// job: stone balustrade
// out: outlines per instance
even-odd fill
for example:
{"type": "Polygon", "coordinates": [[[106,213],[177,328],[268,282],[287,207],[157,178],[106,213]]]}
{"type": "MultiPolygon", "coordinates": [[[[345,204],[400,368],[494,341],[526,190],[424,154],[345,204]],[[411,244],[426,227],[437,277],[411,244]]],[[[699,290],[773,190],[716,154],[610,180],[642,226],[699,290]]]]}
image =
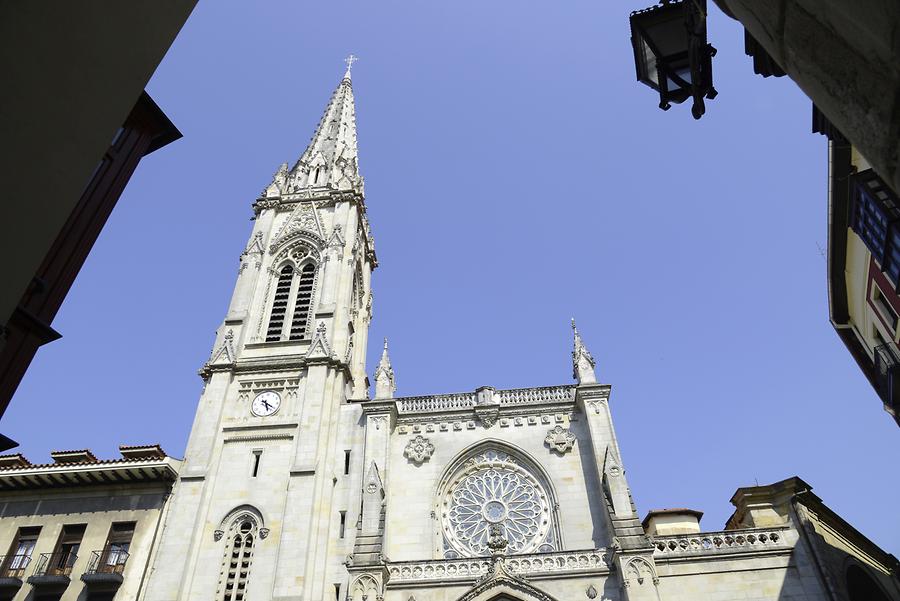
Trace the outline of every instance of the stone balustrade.
{"type": "Polygon", "coordinates": [[[429,396],[409,397],[397,399],[396,403],[399,414],[416,413],[424,413],[451,410],[468,409],[475,406],[475,393],[456,393],[454,394],[449,394],[429,396]]]}
{"type": "Polygon", "coordinates": [[[549,387],[515,389],[498,391],[501,405],[541,404],[559,402],[572,402],[575,398],[575,386],[553,386],[549,387]]]}
{"type": "MultiPolygon", "coordinates": [[[[387,563],[388,581],[391,585],[410,583],[420,584],[430,582],[471,581],[486,574],[491,564],[490,559],[485,557],[478,558],[435,560],[412,562],[391,562],[387,563]]],[[[509,571],[526,576],[550,575],[564,573],[606,573],[609,569],[608,557],[604,549],[593,550],[516,555],[505,557],[505,566],[509,571]]]]}
{"type": "MultiPolygon", "coordinates": [[[[476,393],[454,393],[440,395],[396,398],[396,406],[400,414],[425,413],[471,409],[477,406],[476,393]]],[[[573,402],[575,398],[575,386],[552,386],[547,387],[502,390],[496,391],[496,398],[501,406],[538,405],[553,403],[573,402]]]]}
{"type": "Polygon", "coordinates": [[[658,536],[651,539],[654,546],[654,557],[677,556],[684,556],[704,554],[764,551],[768,549],[781,549],[790,547],[785,539],[785,534],[789,527],[763,529],[748,529],[669,536],[658,536]]]}

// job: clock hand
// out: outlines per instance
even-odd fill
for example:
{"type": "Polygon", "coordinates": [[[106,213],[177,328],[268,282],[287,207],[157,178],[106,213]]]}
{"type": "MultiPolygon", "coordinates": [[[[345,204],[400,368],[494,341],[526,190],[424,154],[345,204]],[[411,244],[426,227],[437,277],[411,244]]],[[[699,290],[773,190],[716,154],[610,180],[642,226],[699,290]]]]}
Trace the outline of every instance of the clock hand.
{"type": "Polygon", "coordinates": [[[263,399],[262,402],[262,403],[267,410],[271,408],[271,406],[268,401],[267,401],[263,399]]]}

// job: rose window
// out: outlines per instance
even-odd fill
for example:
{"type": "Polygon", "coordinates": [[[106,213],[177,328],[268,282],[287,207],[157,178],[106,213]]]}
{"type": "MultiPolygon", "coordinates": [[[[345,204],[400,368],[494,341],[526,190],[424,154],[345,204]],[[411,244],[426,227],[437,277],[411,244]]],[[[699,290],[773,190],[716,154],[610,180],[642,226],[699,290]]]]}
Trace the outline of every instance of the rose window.
{"type": "Polygon", "coordinates": [[[489,551],[487,544],[491,524],[499,524],[508,542],[507,553],[522,553],[553,550],[548,497],[540,482],[507,454],[496,451],[488,451],[469,460],[450,483],[444,494],[442,512],[446,557],[487,555],[489,551]]]}

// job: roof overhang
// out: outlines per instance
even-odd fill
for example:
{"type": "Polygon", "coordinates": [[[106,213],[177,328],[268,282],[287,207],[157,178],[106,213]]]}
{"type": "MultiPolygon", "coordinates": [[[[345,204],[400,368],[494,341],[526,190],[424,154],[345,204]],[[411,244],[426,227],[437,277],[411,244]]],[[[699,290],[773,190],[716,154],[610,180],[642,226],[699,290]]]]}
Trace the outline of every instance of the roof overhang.
{"type": "Polygon", "coordinates": [[[180,462],[170,457],[160,460],[100,462],[93,464],[70,465],[65,464],[29,467],[0,471],[0,491],[40,489],[60,487],[110,485],[115,486],[158,482],[171,483],[177,478],[180,462]]]}

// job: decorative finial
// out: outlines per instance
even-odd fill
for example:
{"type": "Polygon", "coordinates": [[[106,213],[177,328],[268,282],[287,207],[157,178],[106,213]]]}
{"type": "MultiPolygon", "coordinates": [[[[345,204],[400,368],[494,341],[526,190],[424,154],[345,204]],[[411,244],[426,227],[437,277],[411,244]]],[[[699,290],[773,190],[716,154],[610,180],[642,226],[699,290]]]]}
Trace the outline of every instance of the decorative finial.
{"type": "Polygon", "coordinates": [[[353,63],[359,60],[355,55],[351,54],[343,61],[347,64],[347,68],[344,77],[346,79],[351,79],[351,71],[353,63]]]}
{"type": "Polygon", "coordinates": [[[572,353],[573,367],[573,377],[577,380],[578,384],[583,384],[596,383],[596,376],[594,371],[595,361],[585,345],[576,327],[574,318],[572,318],[571,323],[574,335],[574,348],[572,353]]]}
{"type": "Polygon", "coordinates": [[[385,336],[382,356],[374,373],[375,385],[375,399],[388,399],[393,398],[393,394],[396,390],[394,374],[388,353],[388,342],[385,336]]]}

